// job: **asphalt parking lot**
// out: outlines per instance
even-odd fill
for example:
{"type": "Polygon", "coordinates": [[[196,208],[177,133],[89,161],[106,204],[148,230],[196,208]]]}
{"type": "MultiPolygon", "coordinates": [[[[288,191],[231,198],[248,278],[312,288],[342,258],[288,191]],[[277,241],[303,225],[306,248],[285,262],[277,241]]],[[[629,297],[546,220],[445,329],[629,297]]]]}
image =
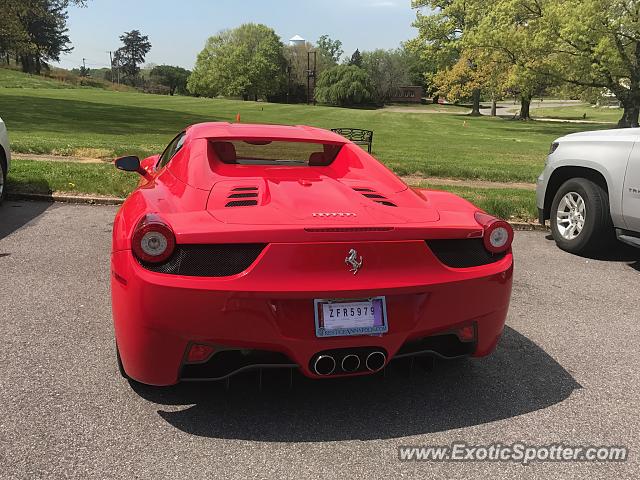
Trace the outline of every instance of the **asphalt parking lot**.
{"type": "Polygon", "coordinates": [[[223,384],[191,384],[162,389],[129,385],[116,371],[109,296],[109,257],[111,222],[117,208],[26,202],[6,202],[0,209],[0,478],[423,478],[639,478],[638,456],[640,412],[640,267],[639,252],[621,247],[603,259],[583,259],[559,251],[544,232],[517,232],[515,243],[516,269],[512,305],[505,334],[495,354],[486,359],[438,365],[430,373],[398,367],[385,376],[318,382],[296,378],[292,388],[280,378],[266,379],[260,392],[256,379],[245,377],[223,384]],[[624,463],[540,463],[529,465],[489,462],[451,463],[399,462],[398,445],[445,445],[455,441],[479,444],[523,442],[544,445],[558,442],[574,445],[625,445],[630,447],[630,460],[624,463]]]}

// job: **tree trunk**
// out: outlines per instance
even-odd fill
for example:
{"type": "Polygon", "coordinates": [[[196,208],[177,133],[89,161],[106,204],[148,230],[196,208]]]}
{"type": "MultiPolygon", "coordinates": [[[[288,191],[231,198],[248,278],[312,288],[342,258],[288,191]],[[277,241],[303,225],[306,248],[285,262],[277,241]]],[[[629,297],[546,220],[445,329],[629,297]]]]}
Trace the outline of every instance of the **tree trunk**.
{"type": "Polygon", "coordinates": [[[524,120],[531,120],[530,113],[531,96],[521,96],[521,107],[519,117],[519,119],[524,120]]]}
{"type": "Polygon", "coordinates": [[[494,99],[492,99],[491,112],[491,116],[494,117],[497,115],[497,101],[494,99]]]}
{"type": "Polygon", "coordinates": [[[472,109],[471,116],[479,116],[481,115],[480,110],[480,95],[481,93],[479,89],[475,89],[473,92],[472,101],[472,109]]]}
{"type": "Polygon", "coordinates": [[[434,104],[438,104],[439,102],[439,95],[434,95],[432,99],[432,103],[434,104]]]}
{"type": "Polygon", "coordinates": [[[640,104],[637,104],[632,101],[623,102],[624,111],[622,117],[618,123],[618,128],[624,128],[637,127],[639,126],[640,104]]]}

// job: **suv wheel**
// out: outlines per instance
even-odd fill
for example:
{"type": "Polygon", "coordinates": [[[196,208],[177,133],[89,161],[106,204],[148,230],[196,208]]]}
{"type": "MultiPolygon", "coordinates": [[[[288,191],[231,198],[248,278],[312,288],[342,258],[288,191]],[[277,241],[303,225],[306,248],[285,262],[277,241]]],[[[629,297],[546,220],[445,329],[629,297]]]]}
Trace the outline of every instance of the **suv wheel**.
{"type": "Polygon", "coordinates": [[[609,209],[609,200],[607,192],[599,185],[584,178],[573,178],[563,183],[556,193],[551,206],[551,228],[553,237],[559,248],[575,254],[587,254],[602,248],[613,237],[613,229],[609,209]]]}
{"type": "MultiPolygon", "coordinates": [[[[4,161],[1,157],[0,159],[0,204],[5,199],[6,195],[6,187],[7,173],[5,167],[4,161]]],[[[0,157],[2,156],[0,152],[0,157]]]]}

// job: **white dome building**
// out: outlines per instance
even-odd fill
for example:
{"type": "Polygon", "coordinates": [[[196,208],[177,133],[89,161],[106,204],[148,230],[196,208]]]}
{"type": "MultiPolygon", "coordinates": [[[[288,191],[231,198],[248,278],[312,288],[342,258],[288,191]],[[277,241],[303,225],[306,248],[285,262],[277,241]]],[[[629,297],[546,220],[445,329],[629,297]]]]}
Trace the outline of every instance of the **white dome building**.
{"type": "Polygon", "coordinates": [[[289,40],[289,45],[292,46],[304,45],[306,42],[306,40],[302,37],[300,35],[296,35],[289,40]]]}

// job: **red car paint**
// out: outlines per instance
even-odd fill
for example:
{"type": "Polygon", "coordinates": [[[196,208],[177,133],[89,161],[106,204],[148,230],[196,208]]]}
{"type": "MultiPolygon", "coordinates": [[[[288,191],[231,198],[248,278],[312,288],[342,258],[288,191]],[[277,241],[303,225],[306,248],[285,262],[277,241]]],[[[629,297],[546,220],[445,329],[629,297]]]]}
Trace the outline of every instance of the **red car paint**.
{"type": "MultiPolygon", "coordinates": [[[[437,337],[460,327],[474,326],[476,337],[469,355],[486,356],[494,349],[503,330],[511,293],[513,260],[510,249],[486,264],[468,267],[446,266],[425,241],[458,239],[464,242],[482,238],[484,231],[474,216],[480,209],[448,192],[411,189],[360,147],[329,131],[308,127],[208,123],[188,127],[183,146],[163,168],[156,169],[158,155],[140,162],[146,173],[119,211],[114,222],[111,267],[112,304],[117,347],[126,375],[143,383],[166,386],[182,380],[191,345],[212,345],[214,363],[217,350],[277,352],[308,377],[320,378],[311,363],[321,351],[359,352],[358,348],[383,351],[388,363],[412,340],[437,337]],[[152,271],[133,255],[131,243],[140,220],[148,214],[158,215],[174,233],[176,246],[265,244],[256,259],[244,271],[226,276],[190,276],[152,271]],[[341,146],[336,159],[328,166],[236,165],[222,163],[212,150],[212,142],[221,140],[310,142],[341,146]],[[314,319],[314,299],[363,299],[385,296],[389,332],[379,334],[317,338],[314,319]],[[232,208],[225,207],[236,188],[252,188],[258,205],[232,208]],[[352,248],[364,262],[355,275],[344,260],[352,248]],[[368,198],[363,192],[383,197],[368,198]]],[[[341,372],[338,367],[332,376],[366,374],[370,371],[341,372]]]]}

